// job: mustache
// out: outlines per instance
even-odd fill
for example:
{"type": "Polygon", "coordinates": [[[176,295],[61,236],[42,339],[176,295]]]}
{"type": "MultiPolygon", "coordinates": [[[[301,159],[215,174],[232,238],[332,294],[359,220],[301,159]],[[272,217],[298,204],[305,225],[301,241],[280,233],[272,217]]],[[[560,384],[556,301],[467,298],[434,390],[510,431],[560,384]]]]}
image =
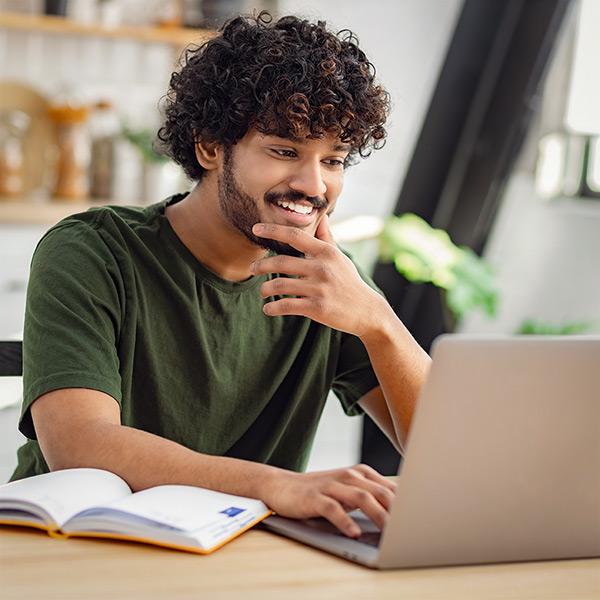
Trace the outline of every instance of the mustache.
{"type": "Polygon", "coordinates": [[[276,203],[279,199],[281,201],[285,200],[293,202],[303,200],[310,202],[315,208],[320,209],[325,208],[328,204],[327,199],[317,196],[313,197],[307,196],[295,190],[290,190],[284,193],[274,192],[267,192],[264,197],[266,202],[276,203]]]}

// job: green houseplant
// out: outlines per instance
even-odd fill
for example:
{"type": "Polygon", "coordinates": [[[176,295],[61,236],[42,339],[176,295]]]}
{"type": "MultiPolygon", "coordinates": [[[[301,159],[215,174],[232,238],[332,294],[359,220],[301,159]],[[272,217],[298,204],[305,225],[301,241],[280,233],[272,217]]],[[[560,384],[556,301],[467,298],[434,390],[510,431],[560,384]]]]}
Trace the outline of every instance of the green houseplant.
{"type": "Polygon", "coordinates": [[[123,137],[135,146],[142,156],[144,163],[149,164],[165,164],[170,160],[166,155],[158,153],[155,147],[155,132],[148,128],[135,129],[127,125],[123,125],[122,132],[123,137]]]}
{"type": "Polygon", "coordinates": [[[450,311],[447,315],[448,327],[452,329],[456,321],[472,310],[479,308],[492,318],[496,315],[499,295],[493,270],[486,262],[469,248],[454,244],[446,231],[433,228],[425,221],[416,215],[408,213],[399,217],[393,216],[387,218],[379,237],[379,252],[382,260],[393,262],[397,271],[412,283],[431,283],[442,291],[445,307],[450,311]]]}
{"type": "Polygon", "coordinates": [[[583,334],[591,332],[593,328],[593,323],[587,322],[568,322],[561,324],[555,324],[543,322],[532,319],[525,319],[516,332],[519,335],[572,335],[583,334]]]}
{"type": "Polygon", "coordinates": [[[154,131],[147,128],[136,129],[125,124],[122,129],[122,136],[132,144],[138,151],[143,163],[143,172],[141,184],[141,197],[143,203],[150,204],[161,200],[172,194],[174,189],[178,187],[182,174],[181,169],[164,154],[160,152],[154,131]]]}
{"type": "MultiPolygon", "coordinates": [[[[399,217],[393,216],[386,219],[379,235],[379,253],[382,260],[393,262],[397,271],[411,283],[430,283],[442,291],[448,329],[452,330],[457,321],[473,309],[481,309],[491,318],[496,317],[499,298],[499,293],[492,267],[469,248],[455,245],[445,230],[433,228],[421,218],[409,213],[399,217]]],[[[553,324],[526,318],[516,331],[516,335],[573,335],[591,332],[594,323],[580,321],[553,324]]]]}

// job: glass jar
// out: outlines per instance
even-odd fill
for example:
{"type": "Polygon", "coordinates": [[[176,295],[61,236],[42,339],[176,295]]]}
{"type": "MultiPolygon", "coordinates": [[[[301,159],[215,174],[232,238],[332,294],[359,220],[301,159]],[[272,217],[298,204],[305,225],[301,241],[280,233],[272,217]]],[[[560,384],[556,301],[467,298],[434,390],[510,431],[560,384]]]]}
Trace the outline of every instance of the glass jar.
{"type": "Polygon", "coordinates": [[[87,198],[89,190],[90,138],[87,123],[89,115],[89,107],[85,106],[55,105],[50,108],[49,114],[56,126],[57,138],[57,154],[55,168],[55,180],[52,195],[56,200],[75,201],[87,198]]]}
{"type": "Polygon", "coordinates": [[[18,110],[0,112],[0,197],[13,199],[18,198],[23,200],[24,180],[24,139],[29,128],[31,118],[25,113],[18,110]]]}

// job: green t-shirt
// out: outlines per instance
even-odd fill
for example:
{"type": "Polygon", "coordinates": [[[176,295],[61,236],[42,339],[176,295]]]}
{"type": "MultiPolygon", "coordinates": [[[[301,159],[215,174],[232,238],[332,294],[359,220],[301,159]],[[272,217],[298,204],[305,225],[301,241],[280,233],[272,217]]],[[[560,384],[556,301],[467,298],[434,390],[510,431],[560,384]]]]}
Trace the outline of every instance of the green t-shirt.
{"type": "Polygon", "coordinates": [[[30,412],[31,404],[44,393],[61,388],[90,388],[109,394],[119,403],[122,424],[160,435],[199,452],[246,459],[295,470],[304,469],[327,394],[332,388],[348,414],[360,414],[357,401],[378,383],[361,340],[300,316],[268,317],[262,313],[263,301],[258,291],[261,283],[277,275],[260,275],[241,282],[225,281],[202,265],[177,237],[164,213],[167,204],[181,200],[182,194],[148,207],[100,207],[65,219],[51,229],[39,242],[33,257],[27,295],[23,346],[24,396],[19,429],[29,440],[18,450],[18,465],[11,479],[17,479],[49,471],[38,444],[30,412]]]}

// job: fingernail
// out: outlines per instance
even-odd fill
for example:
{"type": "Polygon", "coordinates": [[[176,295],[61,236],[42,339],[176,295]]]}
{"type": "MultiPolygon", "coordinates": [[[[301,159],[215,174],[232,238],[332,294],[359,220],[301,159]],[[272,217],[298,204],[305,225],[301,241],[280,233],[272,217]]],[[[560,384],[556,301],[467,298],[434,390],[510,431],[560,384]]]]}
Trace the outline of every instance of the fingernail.
{"type": "Polygon", "coordinates": [[[360,536],[362,532],[361,533],[361,529],[357,526],[353,526],[353,527],[348,528],[348,532],[349,537],[351,537],[355,538],[360,536]]]}
{"type": "Polygon", "coordinates": [[[264,229],[263,225],[259,223],[253,226],[253,232],[259,234],[257,233],[261,233],[264,229]]]}
{"type": "Polygon", "coordinates": [[[251,262],[249,267],[252,274],[253,272],[254,274],[255,266],[255,262],[251,262]]]}

